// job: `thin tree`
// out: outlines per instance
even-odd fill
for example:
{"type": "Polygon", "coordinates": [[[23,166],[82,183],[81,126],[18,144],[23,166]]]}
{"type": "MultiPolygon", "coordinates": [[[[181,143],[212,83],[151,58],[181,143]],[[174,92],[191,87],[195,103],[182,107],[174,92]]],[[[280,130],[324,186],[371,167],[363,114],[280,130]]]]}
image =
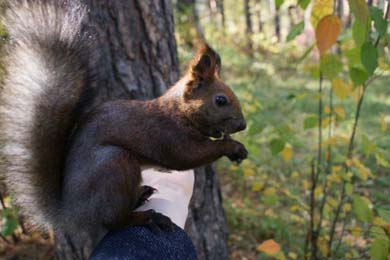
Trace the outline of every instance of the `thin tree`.
{"type": "Polygon", "coordinates": [[[251,0],[244,0],[244,7],[245,17],[246,31],[245,29],[246,34],[246,38],[248,51],[250,56],[254,55],[253,54],[253,42],[252,40],[253,30],[251,18],[250,1],[251,0]]]}

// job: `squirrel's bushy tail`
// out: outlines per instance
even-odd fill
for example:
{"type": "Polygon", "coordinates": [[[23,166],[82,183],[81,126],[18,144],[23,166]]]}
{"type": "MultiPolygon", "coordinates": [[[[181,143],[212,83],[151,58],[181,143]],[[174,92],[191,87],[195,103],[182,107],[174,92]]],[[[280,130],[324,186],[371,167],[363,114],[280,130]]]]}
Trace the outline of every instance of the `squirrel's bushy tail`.
{"type": "Polygon", "coordinates": [[[2,170],[9,190],[24,214],[28,215],[34,224],[44,227],[52,227],[56,222],[56,217],[60,209],[61,183],[61,177],[67,142],[76,121],[76,115],[75,110],[79,103],[89,76],[86,57],[86,40],[81,31],[85,10],[77,1],[67,0],[12,0],[6,13],[4,23],[9,34],[10,40],[8,54],[4,65],[6,72],[1,90],[0,105],[0,146],[2,146],[2,170]]]}

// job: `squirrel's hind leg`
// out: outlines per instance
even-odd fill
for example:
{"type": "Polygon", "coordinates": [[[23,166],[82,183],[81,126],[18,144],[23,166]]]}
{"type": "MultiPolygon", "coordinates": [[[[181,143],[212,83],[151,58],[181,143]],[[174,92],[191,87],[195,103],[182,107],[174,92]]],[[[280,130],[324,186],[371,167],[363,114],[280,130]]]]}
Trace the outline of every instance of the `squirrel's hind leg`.
{"type": "Polygon", "coordinates": [[[174,229],[174,225],[169,218],[153,210],[133,212],[134,209],[145,202],[156,190],[149,186],[140,186],[142,177],[141,173],[141,169],[137,160],[132,158],[128,151],[124,151],[114,157],[116,158],[109,161],[103,169],[110,169],[107,173],[106,181],[102,182],[105,203],[101,205],[109,205],[105,211],[103,208],[104,220],[104,226],[110,230],[115,230],[133,226],[143,226],[148,227],[153,233],[158,233],[163,230],[170,231],[174,229]]]}

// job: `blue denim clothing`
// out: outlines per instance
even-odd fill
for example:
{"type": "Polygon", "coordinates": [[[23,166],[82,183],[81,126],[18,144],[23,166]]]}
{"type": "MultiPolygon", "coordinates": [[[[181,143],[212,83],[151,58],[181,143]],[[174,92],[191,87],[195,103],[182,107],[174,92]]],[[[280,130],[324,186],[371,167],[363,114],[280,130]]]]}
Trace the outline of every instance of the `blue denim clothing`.
{"type": "Polygon", "coordinates": [[[93,252],[89,260],[110,260],[108,259],[122,260],[197,260],[196,252],[191,240],[183,230],[176,226],[174,231],[170,232],[162,232],[159,234],[155,234],[146,227],[136,226],[119,231],[110,233],[106,235],[93,252]]]}

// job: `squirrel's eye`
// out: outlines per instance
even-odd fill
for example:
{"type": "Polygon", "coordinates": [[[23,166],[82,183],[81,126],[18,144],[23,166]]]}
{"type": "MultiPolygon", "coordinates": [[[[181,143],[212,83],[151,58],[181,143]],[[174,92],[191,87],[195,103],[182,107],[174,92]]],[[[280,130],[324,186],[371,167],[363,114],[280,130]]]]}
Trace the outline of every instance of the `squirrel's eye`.
{"type": "Polygon", "coordinates": [[[222,95],[218,96],[215,98],[216,105],[217,104],[219,106],[223,106],[227,105],[228,101],[226,97],[224,96],[220,96],[222,95]]]}

